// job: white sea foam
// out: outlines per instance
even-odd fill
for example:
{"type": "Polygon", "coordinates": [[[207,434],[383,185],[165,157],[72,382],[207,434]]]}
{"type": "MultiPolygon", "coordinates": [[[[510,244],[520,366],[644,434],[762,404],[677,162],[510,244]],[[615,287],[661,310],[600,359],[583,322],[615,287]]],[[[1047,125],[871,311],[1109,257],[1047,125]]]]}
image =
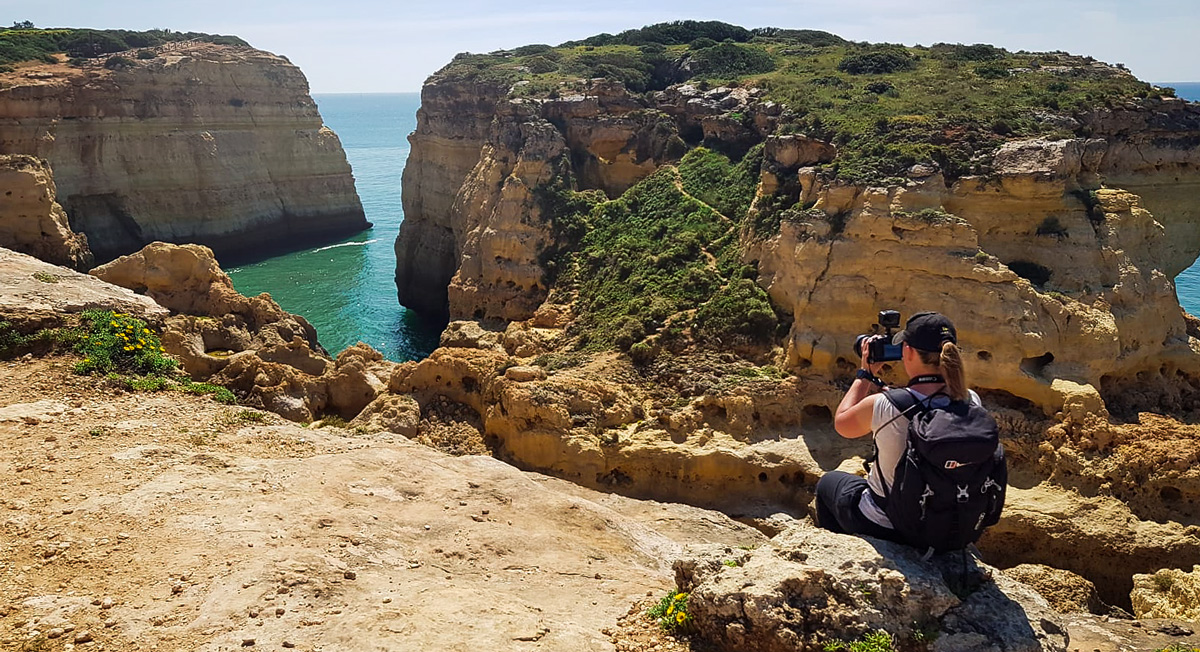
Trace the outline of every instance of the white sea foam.
{"type": "Polygon", "coordinates": [[[314,250],[316,252],[325,251],[331,249],[340,247],[369,245],[378,242],[378,239],[373,239],[361,242],[350,242],[331,245],[322,247],[314,250]]]}

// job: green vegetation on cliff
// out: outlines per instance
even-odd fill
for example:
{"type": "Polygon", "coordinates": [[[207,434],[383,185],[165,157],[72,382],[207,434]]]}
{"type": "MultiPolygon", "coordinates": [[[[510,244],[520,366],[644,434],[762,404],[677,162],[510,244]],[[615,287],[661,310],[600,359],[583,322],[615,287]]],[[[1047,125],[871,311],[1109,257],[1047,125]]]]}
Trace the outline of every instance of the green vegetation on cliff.
{"type": "Polygon", "coordinates": [[[801,133],[837,144],[840,154],[823,169],[828,176],[859,183],[877,183],[903,174],[914,164],[935,164],[950,178],[986,171],[986,159],[1004,140],[1020,138],[1089,136],[1076,116],[1134,99],[1172,92],[1137,80],[1123,68],[1060,52],[1012,52],[989,45],[936,44],[931,46],[855,43],[825,32],[771,28],[748,29],[717,22],[678,21],[565,43],[559,46],[536,45],[485,54],[461,54],[438,73],[441,77],[515,83],[514,94],[547,98],[574,91],[581,80],[600,77],[621,81],[633,92],[650,92],[688,81],[703,88],[741,85],[763,89],[765,99],[784,104],[777,133],[801,133]]]}
{"type": "Polygon", "coordinates": [[[216,35],[193,32],[179,32],[162,29],[143,31],[76,29],[72,28],[54,29],[40,29],[22,26],[0,30],[0,66],[32,60],[50,60],[54,54],[64,53],[70,58],[92,58],[132,49],[153,47],[164,43],[194,40],[227,45],[248,46],[245,41],[237,37],[216,35]]]}
{"type": "Polygon", "coordinates": [[[581,343],[589,349],[615,347],[647,358],[645,347],[635,348],[644,339],[659,333],[670,339],[690,326],[694,338],[703,343],[724,345],[766,341],[774,332],[777,320],[764,291],[748,278],[754,271],[739,264],[737,246],[740,222],[737,216],[745,215],[757,181],[750,171],[761,163],[761,147],[736,163],[721,155],[698,147],[685,156],[678,167],[665,166],[614,200],[602,201],[593,193],[565,193],[560,205],[574,209],[569,220],[560,217],[556,227],[583,234],[577,244],[560,255],[559,291],[573,291],[580,314],[581,343]]]}

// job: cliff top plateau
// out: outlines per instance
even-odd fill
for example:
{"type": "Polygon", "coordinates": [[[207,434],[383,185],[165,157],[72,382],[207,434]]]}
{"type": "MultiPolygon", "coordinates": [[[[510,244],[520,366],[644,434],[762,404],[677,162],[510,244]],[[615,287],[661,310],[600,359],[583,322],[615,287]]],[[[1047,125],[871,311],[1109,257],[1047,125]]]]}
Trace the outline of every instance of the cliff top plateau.
{"type": "MultiPolygon", "coordinates": [[[[1150,97],[1173,97],[1172,89],[1154,87],[1133,77],[1122,64],[1112,65],[1064,52],[1012,52],[988,44],[939,44],[909,47],[885,43],[852,42],[824,31],[768,28],[749,29],[717,22],[678,21],[564,43],[558,46],[532,45],[484,54],[461,53],[429,80],[512,84],[514,97],[553,98],[580,93],[587,79],[603,78],[619,82],[633,93],[656,93],[678,84],[689,84],[702,92],[727,86],[758,90],[762,99],[782,105],[775,134],[799,133],[837,145],[839,155],[823,170],[835,178],[859,182],[879,182],[891,177],[904,177],[913,164],[937,165],[949,178],[988,170],[986,156],[1005,141],[1041,137],[1051,139],[1088,135],[1089,127],[1072,119],[1076,115],[1150,97]]],[[[750,121],[754,116],[744,111],[737,118],[750,121]]]]}
{"type": "MultiPolygon", "coordinates": [[[[347,424],[329,417],[307,428],[253,408],[232,406],[149,380],[164,376],[79,375],[80,359],[62,343],[100,341],[109,326],[146,318],[137,338],[178,347],[169,336],[208,311],[232,310],[212,326],[236,330],[273,317],[268,298],[246,299],[228,291],[207,249],[156,244],[97,273],[142,287],[165,305],[88,276],[0,249],[0,309],[0,346],[32,351],[0,365],[0,467],[8,476],[0,545],[0,645],[12,650],[121,650],[206,651],[264,647],[303,650],[581,650],[636,652],[697,649],[850,650],[1013,651],[1164,649],[1200,643],[1194,627],[1181,620],[1200,577],[1173,571],[1144,578],[1137,594],[1154,612],[1141,620],[1111,619],[1086,612],[1107,609],[1089,582],[1069,573],[1030,565],[1009,573],[955,556],[923,561],[913,549],[826,532],[780,513],[746,524],[698,507],[633,499],[515,468],[490,457],[441,453],[451,439],[436,439],[438,410],[425,410],[415,440],[370,422],[347,424]],[[103,323],[75,322],[76,310],[121,309],[103,323]],[[36,311],[22,304],[21,296],[42,297],[36,311]],[[14,336],[13,325],[41,330],[14,336]]],[[[446,336],[450,350],[470,342],[473,333],[465,326],[446,336]]],[[[407,383],[423,372],[412,363],[394,367],[407,383]]],[[[502,374],[529,383],[538,374],[513,367],[502,374]]],[[[270,360],[259,361],[259,375],[271,374],[270,360]]]]}

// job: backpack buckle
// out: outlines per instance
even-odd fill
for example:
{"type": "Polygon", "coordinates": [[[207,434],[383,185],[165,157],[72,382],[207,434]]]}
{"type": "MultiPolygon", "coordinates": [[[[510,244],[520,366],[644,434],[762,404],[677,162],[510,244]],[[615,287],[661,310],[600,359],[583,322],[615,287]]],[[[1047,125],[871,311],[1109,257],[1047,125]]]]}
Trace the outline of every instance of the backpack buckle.
{"type": "Polygon", "coordinates": [[[957,493],[956,497],[958,503],[965,503],[969,501],[969,490],[968,486],[964,485],[957,485],[957,493]]]}

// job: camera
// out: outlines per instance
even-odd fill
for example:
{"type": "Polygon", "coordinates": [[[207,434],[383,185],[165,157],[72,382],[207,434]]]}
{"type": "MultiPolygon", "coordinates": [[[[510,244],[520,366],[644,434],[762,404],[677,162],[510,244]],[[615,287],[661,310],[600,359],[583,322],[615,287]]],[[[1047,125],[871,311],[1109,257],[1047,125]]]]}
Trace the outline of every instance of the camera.
{"type": "MultiPolygon", "coordinates": [[[[901,314],[895,310],[881,310],[878,314],[878,326],[886,330],[884,337],[871,340],[868,345],[868,363],[884,362],[900,360],[902,356],[902,344],[892,344],[893,329],[899,328],[901,314]]],[[[862,334],[857,337],[855,344],[855,350],[861,354],[863,342],[875,334],[862,334]]]]}

